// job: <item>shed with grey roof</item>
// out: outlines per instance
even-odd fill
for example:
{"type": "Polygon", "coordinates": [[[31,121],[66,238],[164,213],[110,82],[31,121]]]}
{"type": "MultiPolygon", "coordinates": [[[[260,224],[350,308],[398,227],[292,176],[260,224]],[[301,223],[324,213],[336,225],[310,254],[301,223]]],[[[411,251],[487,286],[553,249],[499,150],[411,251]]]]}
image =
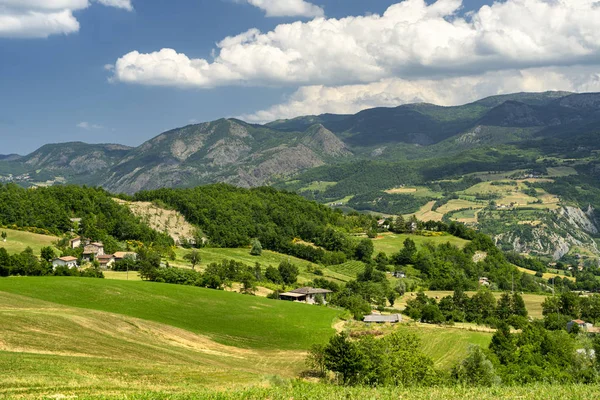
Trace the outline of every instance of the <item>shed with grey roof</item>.
{"type": "Polygon", "coordinates": [[[402,321],[402,316],[399,314],[386,315],[376,314],[372,314],[364,317],[363,321],[367,323],[398,323],[402,321]]]}

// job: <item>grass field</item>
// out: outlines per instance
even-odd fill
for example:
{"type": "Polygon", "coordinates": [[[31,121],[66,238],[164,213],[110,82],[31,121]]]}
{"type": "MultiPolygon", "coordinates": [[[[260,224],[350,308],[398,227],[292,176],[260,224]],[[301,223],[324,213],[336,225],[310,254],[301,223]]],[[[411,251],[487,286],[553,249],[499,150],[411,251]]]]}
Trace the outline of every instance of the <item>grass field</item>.
{"type": "MultiPolygon", "coordinates": [[[[289,261],[298,266],[300,271],[299,282],[307,282],[312,280],[318,276],[308,272],[307,267],[312,264],[305,260],[272,251],[264,250],[260,256],[254,256],[250,255],[250,248],[203,248],[198,250],[202,258],[202,263],[195,268],[201,271],[209,264],[226,260],[234,260],[253,267],[258,261],[264,270],[269,266],[277,267],[282,261],[289,261]]],[[[181,249],[177,249],[176,252],[177,257],[175,261],[168,260],[171,266],[185,268],[191,268],[191,265],[183,257],[192,250],[181,249]]],[[[328,268],[323,268],[324,276],[336,281],[347,281],[354,278],[356,275],[346,275],[342,272],[329,270],[328,268]]]]}
{"type": "Polygon", "coordinates": [[[109,270],[107,271],[103,271],[103,273],[105,277],[105,279],[114,280],[123,280],[136,281],[140,281],[141,279],[139,272],[135,271],[124,272],[118,271],[113,271],[109,270]]]}
{"type": "Polygon", "coordinates": [[[331,324],[339,313],[330,309],[270,300],[262,298],[193,287],[144,282],[73,278],[46,277],[42,278],[10,278],[0,280],[0,291],[20,295],[63,305],[120,314],[168,325],[206,336],[221,344],[243,348],[274,349],[307,349],[312,343],[324,341],[332,334],[331,324]]]}
{"type": "Polygon", "coordinates": [[[298,191],[301,191],[299,192],[308,191],[325,191],[328,187],[333,186],[337,184],[337,182],[317,181],[312,182],[298,191]]]}
{"type": "MultiPolygon", "coordinates": [[[[51,246],[60,238],[52,236],[41,235],[27,232],[5,229],[0,229],[0,232],[6,232],[8,236],[6,242],[3,242],[0,238],[0,248],[5,248],[9,254],[19,253],[23,251],[28,247],[32,248],[35,254],[39,256],[42,247],[51,246]]],[[[57,255],[59,251],[55,249],[57,255]]]]}
{"type": "Polygon", "coordinates": [[[464,247],[468,242],[468,241],[449,235],[445,235],[437,237],[429,237],[416,235],[384,233],[376,239],[373,240],[376,255],[379,252],[385,252],[388,256],[399,251],[403,246],[404,241],[408,238],[412,239],[419,248],[428,242],[432,242],[436,244],[446,243],[449,242],[459,247],[464,247]]]}
{"type": "Polygon", "coordinates": [[[384,191],[389,194],[410,194],[416,197],[439,198],[443,197],[441,193],[432,191],[430,188],[424,187],[419,186],[417,187],[409,187],[395,188],[384,191]]]}
{"type": "Polygon", "coordinates": [[[358,322],[351,322],[344,327],[346,331],[351,332],[370,331],[368,332],[379,331],[385,334],[389,334],[396,331],[414,333],[421,341],[422,349],[425,354],[432,358],[437,368],[448,370],[461,360],[465,358],[468,353],[469,346],[474,345],[478,345],[486,349],[490,344],[493,333],[489,331],[476,331],[474,326],[473,330],[469,330],[464,327],[452,327],[427,324],[413,323],[393,325],[386,324],[384,325],[366,324],[358,322]]]}
{"type": "MultiPolygon", "coordinates": [[[[547,279],[545,280],[551,279],[555,277],[566,278],[570,280],[575,281],[575,278],[571,277],[567,277],[563,274],[548,272],[543,274],[543,279],[547,279]]],[[[533,275],[537,272],[520,267],[516,267],[522,272],[527,273],[533,275]]]]}
{"type": "MultiPolygon", "coordinates": [[[[0,291],[0,371],[0,398],[11,398],[25,396],[37,397],[75,395],[81,391],[90,393],[123,394],[152,390],[170,392],[198,391],[208,387],[215,388],[264,384],[274,374],[288,379],[298,375],[303,368],[304,353],[301,349],[285,350],[275,346],[271,349],[243,348],[220,344],[203,335],[169,325],[124,315],[64,305],[0,291]]],[[[285,307],[274,306],[273,312],[279,315],[280,321],[276,323],[267,315],[263,316],[252,307],[263,305],[254,298],[237,294],[220,293],[246,302],[243,310],[254,318],[253,325],[233,314],[229,319],[221,314],[221,321],[210,320],[206,323],[225,325],[238,321],[238,332],[256,329],[256,321],[263,321],[272,334],[265,333],[261,339],[268,343],[273,335],[281,334],[290,340],[293,348],[295,339],[281,331],[280,326],[289,325],[308,334],[315,327],[317,331],[313,340],[318,340],[320,334],[331,331],[331,310],[313,308],[327,317],[312,319],[316,315],[309,312],[300,325],[292,320],[299,316],[285,307]]],[[[177,316],[179,307],[190,308],[172,296],[157,296],[151,297],[153,307],[161,308],[166,320],[177,316]]],[[[189,314],[190,321],[203,322],[203,307],[189,314]]],[[[63,282],[61,286],[69,290],[74,286],[63,282]]],[[[113,283],[109,285],[119,291],[123,288],[113,283]]],[[[101,290],[106,297],[119,297],[101,290]]],[[[38,281],[29,284],[40,286],[38,281]]],[[[307,308],[296,304],[297,309],[307,308]]]]}
{"type": "MultiPolygon", "coordinates": [[[[542,304],[548,296],[539,294],[522,294],[522,296],[530,317],[537,318],[543,318],[542,309],[542,304]]],[[[396,300],[395,307],[401,310],[406,306],[406,302],[410,299],[414,299],[415,293],[408,293],[396,300]]],[[[425,291],[424,293],[429,297],[435,298],[437,297],[440,299],[446,296],[453,296],[453,291],[425,291]]],[[[494,297],[498,300],[502,294],[501,292],[493,292],[494,297]]],[[[470,296],[475,295],[475,292],[466,292],[470,296]]]]}

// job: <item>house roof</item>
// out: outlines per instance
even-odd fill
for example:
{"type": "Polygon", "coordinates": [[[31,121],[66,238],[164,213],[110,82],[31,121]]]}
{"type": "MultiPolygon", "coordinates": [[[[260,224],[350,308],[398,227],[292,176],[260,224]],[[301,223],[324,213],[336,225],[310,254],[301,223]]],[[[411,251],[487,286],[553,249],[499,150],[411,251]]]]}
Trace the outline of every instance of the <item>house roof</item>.
{"type": "Polygon", "coordinates": [[[321,294],[332,293],[332,291],[330,290],[318,288],[307,287],[303,287],[290,291],[290,293],[296,293],[304,295],[313,294],[321,294]]]}
{"type": "Polygon", "coordinates": [[[100,255],[96,258],[100,261],[102,260],[106,260],[108,261],[114,258],[112,255],[100,255]]]}
{"type": "Polygon", "coordinates": [[[400,322],[402,319],[400,315],[399,314],[385,315],[376,314],[372,314],[364,317],[363,321],[366,322],[382,322],[380,323],[388,322],[393,323],[400,322]]]}
{"type": "Polygon", "coordinates": [[[66,262],[78,261],[76,257],[68,256],[64,256],[66,257],[60,257],[55,260],[60,260],[66,262]]]}
{"type": "Polygon", "coordinates": [[[571,321],[571,322],[575,323],[579,325],[585,324],[585,321],[579,319],[576,319],[571,321]]]}
{"type": "Polygon", "coordinates": [[[306,296],[306,294],[297,293],[291,292],[284,292],[286,293],[281,293],[280,296],[291,297],[298,298],[306,296]]]}
{"type": "Polygon", "coordinates": [[[83,240],[80,238],[82,237],[74,237],[76,238],[70,239],[70,242],[79,241],[83,240]]]}
{"type": "Polygon", "coordinates": [[[92,243],[91,244],[91,245],[99,247],[104,247],[103,243],[101,242],[94,242],[92,243]]]}
{"type": "Polygon", "coordinates": [[[138,255],[134,252],[116,252],[112,255],[116,258],[120,258],[121,259],[126,257],[127,256],[134,256],[138,255]]]}

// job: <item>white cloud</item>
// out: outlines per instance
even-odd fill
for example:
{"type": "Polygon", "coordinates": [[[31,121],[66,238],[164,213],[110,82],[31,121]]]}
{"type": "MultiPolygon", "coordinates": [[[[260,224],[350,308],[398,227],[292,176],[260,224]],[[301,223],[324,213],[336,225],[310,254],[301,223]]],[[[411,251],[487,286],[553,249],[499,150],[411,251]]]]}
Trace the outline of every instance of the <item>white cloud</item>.
{"type": "Polygon", "coordinates": [[[323,8],[303,0],[244,0],[248,3],[264,11],[265,11],[267,17],[316,17],[324,17],[324,12],[323,8]]]}
{"type": "Polygon", "coordinates": [[[462,0],[439,0],[429,6],[424,0],[407,0],[389,7],[384,14],[332,19],[317,18],[311,21],[280,25],[266,34],[254,29],[233,37],[227,37],[217,44],[219,49],[214,60],[193,59],[172,49],[165,49],[147,54],[134,51],[119,58],[115,64],[114,80],[136,84],[202,88],[239,84],[252,85],[343,85],[375,82],[384,79],[399,78],[409,80],[428,78],[440,79],[450,76],[464,76],[483,72],[600,62],[600,30],[596,28],[600,17],[600,7],[596,7],[596,0],[508,0],[484,6],[465,17],[458,16],[462,0]]]}
{"type": "Polygon", "coordinates": [[[124,9],[129,11],[133,11],[133,6],[131,0],[96,0],[100,3],[106,6],[124,9]]]}
{"type": "MultiPolygon", "coordinates": [[[[91,3],[87,0],[0,0],[0,37],[17,38],[46,38],[52,35],[67,34],[78,32],[80,27],[79,23],[72,12],[88,8],[91,3]]],[[[133,10],[130,0],[94,0],[107,6],[133,10]]]]}
{"type": "Polygon", "coordinates": [[[94,130],[103,129],[103,126],[95,124],[91,124],[88,122],[81,122],[76,125],[77,129],[78,128],[86,130],[94,130]]]}
{"type": "Polygon", "coordinates": [[[596,66],[588,67],[538,68],[487,73],[482,75],[439,79],[420,79],[411,81],[397,78],[391,78],[368,84],[348,85],[334,87],[322,86],[312,86],[302,87],[281,104],[250,114],[238,117],[249,122],[262,123],[282,119],[293,118],[300,115],[317,115],[325,113],[352,114],[364,109],[376,107],[394,107],[402,104],[424,102],[447,106],[467,103],[487,96],[519,92],[538,92],[552,90],[580,92],[600,92],[600,71],[596,66]]]}

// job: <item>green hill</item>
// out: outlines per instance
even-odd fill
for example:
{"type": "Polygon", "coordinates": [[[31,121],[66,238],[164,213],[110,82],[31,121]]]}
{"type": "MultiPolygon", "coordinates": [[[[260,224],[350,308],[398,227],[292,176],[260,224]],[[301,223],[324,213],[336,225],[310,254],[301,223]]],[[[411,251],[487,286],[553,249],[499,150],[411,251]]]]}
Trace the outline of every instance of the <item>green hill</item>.
{"type": "MultiPolygon", "coordinates": [[[[5,248],[9,254],[13,254],[22,252],[28,247],[33,248],[34,254],[39,255],[42,247],[51,246],[59,239],[58,237],[38,234],[27,232],[0,228],[0,231],[3,231],[7,233],[7,241],[3,242],[0,238],[0,248],[5,248]]],[[[58,249],[54,251],[58,254],[58,249]]]]}
{"type": "Polygon", "coordinates": [[[339,312],[335,310],[285,302],[280,302],[252,296],[245,296],[227,292],[183,286],[143,282],[110,281],[99,279],[89,279],[44,277],[40,278],[10,278],[0,280],[0,291],[24,296],[68,306],[115,313],[169,325],[207,336],[219,343],[245,348],[266,349],[307,349],[311,344],[325,341],[333,333],[332,324],[339,312]]]}

